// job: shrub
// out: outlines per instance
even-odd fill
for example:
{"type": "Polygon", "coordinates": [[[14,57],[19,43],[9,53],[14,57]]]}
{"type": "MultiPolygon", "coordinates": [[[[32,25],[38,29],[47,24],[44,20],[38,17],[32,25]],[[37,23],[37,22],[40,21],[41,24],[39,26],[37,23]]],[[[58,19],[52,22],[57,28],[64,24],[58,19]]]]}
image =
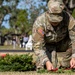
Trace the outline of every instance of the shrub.
{"type": "Polygon", "coordinates": [[[1,57],[0,55],[0,71],[28,71],[35,70],[35,66],[32,61],[33,61],[32,55],[27,54],[19,55],[11,55],[7,54],[5,57],[1,57]]]}

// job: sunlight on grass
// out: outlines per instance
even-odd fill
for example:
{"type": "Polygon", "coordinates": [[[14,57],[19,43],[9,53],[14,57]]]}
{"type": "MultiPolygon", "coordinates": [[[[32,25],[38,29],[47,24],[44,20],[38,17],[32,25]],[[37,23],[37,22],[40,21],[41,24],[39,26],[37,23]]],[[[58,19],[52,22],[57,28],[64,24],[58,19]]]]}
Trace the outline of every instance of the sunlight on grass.
{"type": "Polygon", "coordinates": [[[0,50],[21,50],[25,50],[25,48],[21,48],[18,46],[17,45],[15,49],[12,47],[14,46],[0,46],[0,50]]]}

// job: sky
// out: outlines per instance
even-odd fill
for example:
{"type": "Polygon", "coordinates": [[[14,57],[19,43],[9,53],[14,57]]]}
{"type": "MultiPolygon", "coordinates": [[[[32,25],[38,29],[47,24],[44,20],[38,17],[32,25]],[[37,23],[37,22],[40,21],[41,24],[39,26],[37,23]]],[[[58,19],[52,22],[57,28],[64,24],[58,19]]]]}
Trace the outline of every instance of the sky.
{"type": "MultiPolygon", "coordinates": [[[[25,4],[24,0],[20,0],[20,1],[17,6],[16,8],[19,9],[27,9],[25,8],[30,9],[31,5],[32,4],[27,4],[29,5],[25,4]]],[[[5,18],[3,19],[8,21],[3,21],[2,26],[5,26],[6,28],[10,28],[9,24],[9,20],[7,19],[10,19],[10,14],[8,14],[4,17],[5,18]]],[[[39,3],[40,5],[42,1],[40,0],[32,0],[34,5],[38,8],[39,7],[39,3]],[[37,4],[34,3],[37,2],[37,4]]],[[[10,6],[12,2],[13,5],[14,4],[13,0],[11,3],[8,3],[4,0],[3,5],[7,5],[10,6]]],[[[46,5],[46,2],[43,2],[43,5],[46,5]]],[[[28,2],[30,1],[28,0],[27,0],[28,2]]]]}
{"type": "Polygon", "coordinates": [[[10,28],[9,24],[9,20],[7,20],[11,17],[10,16],[8,13],[4,18],[4,20],[5,20],[7,21],[3,21],[2,26],[5,26],[6,28],[10,28]]]}

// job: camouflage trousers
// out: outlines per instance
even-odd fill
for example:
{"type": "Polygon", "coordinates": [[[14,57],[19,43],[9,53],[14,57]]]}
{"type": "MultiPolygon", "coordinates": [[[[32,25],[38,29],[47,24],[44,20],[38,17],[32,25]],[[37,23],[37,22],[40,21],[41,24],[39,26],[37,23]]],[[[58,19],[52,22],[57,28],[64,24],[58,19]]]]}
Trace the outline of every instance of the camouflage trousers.
{"type": "Polygon", "coordinates": [[[51,62],[52,62],[53,66],[56,68],[56,67],[62,66],[62,67],[65,67],[66,68],[66,67],[70,67],[70,59],[71,59],[71,55],[72,55],[72,47],[71,47],[71,42],[70,39],[63,39],[63,40],[57,43],[48,43],[46,44],[46,48],[47,50],[46,50],[46,53],[51,62]],[[60,56],[63,56],[59,59],[59,57],[57,57],[58,55],[57,54],[60,52],[61,54],[60,56]],[[58,66],[58,62],[61,59],[61,60],[58,66]],[[64,52],[64,54],[62,54],[64,52]],[[58,59],[59,59],[59,60],[58,59]]]}

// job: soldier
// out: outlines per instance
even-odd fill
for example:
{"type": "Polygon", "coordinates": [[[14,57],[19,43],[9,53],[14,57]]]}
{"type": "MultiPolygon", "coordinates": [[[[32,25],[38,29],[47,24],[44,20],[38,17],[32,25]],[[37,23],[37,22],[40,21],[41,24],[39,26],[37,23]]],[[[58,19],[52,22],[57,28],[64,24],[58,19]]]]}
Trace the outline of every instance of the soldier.
{"type": "MultiPolygon", "coordinates": [[[[58,0],[58,1],[63,1],[65,5],[65,10],[71,14],[72,14],[75,8],[75,0],[58,0]]],[[[52,0],[52,1],[57,1],[57,0],[52,0]]],[[[49,0],[48,0],[49,1],[49,0]]],[[[50,1],[51,1],[51,0],[50,1]]]]}
{"type": "Polygon", "coordinates": [[[62,52],[66,51],[65,52],[63,59],[64,58],[62,61],[60,66],[67,68],[69,67],[71,68],[75,68],[75,21],[73,17],[68,13],[64,10],[62,9],[64,9],[64,5],[62,1],[61,2],[59,1],[49,1],[48,4],[48,8],[50,9],[38,17],[34,23],[32,33],[33,47],[36,57],[37,55],[36,62],[36,67],[37,71],[39,69],[43,69],[45,64],[47,70],[49,71],[52,70],[57,67],[57,52],[64,51],[62,52]]]}

